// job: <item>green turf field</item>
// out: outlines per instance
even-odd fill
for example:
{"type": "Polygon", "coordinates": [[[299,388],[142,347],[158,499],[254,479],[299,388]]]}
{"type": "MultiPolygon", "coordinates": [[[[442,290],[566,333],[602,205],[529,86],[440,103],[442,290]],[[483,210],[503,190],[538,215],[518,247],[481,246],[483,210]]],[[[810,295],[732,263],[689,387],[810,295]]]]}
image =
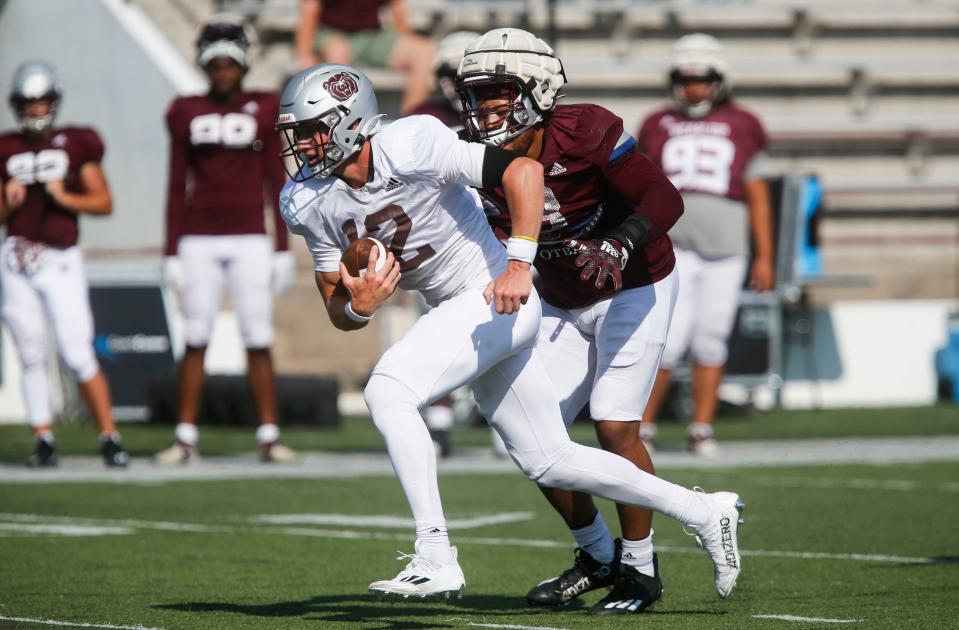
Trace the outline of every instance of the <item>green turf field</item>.
{"type": "MultiPolygon", "coordinates": [[[[959,462],[874,466],[833,465],[713,470],[669,470],[663,475],[681,484],[738,490],[747,502],[746,522],[741,531],[744,572],[731,599],[720,602],[713,591],[711,564],[676,524],[661,516],[654,522],[666,597],[642,617],[590,618],[583,607],[558,612],[527,609],[522,596],[531,585],[567,567],[572,556],[568,533],[533,486],[518,474],[441,476],[441,489],[449,519],[511,514],[498,523],[452,531],[467,578],[467,595],[456,604],[380,602],[366,595],[368,582],[393,576],[402,566],[395,551],[412,551],[411,529],[380,524],[352,525],[265,522],[278,515],[409,516],[405,501],[393,477],[345,479],[86,483],[5,483],[0,475],[0,628],[42,628],[42,619],[68,627],[195,629],[222,628],[675,628],[827,628],[835,623],[764,618],[778,616],[850,621],[848,628],[946,628],[959,626],[959,462]]],[[[955,409],[942,407],[931,410],[767,414],[756,420],[727,421],[725,435],[764,437],[957,434],[955,409]]],[[[289,442],[300,448],[382,451],[367,423],[354,419],[343,432],[288,431],[289,442]]],[[[246,428],[204,432],[204,451],[223,453],[248,449],[251,438],[246,428]]],[[[169,428],[127,427],[127,440],[135,454],[151,453],[169,438],[169,428]]],[[[63,452],[90,453],[90,427],[63,427],[59,432],[63,452]]],[[[0,460],[19,459],[25,427],[1,427],[0,460]]],[[[458,431],[458,446],[486,445],[486,431],[458,431]]],[[[681,428],[670,427],[665,438],[680,443],[681,428]]],[[[615,512],[603,502],[607,523],[615,524],[615,512]]],[[[583,598],[589,605],[602,595],[594,591],[583,598]]],[[[585,440],[589,426],[575,430],[585,440]]]]}

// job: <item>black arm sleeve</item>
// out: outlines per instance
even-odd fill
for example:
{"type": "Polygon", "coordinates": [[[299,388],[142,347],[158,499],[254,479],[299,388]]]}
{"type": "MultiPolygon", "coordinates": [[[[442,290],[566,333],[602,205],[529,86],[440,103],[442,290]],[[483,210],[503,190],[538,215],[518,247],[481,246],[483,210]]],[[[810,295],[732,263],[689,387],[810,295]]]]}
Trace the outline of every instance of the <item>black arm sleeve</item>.
{"type": "Polygon", "coordinates": [[[499,187],[502,183],[502,177],[510,163],[516,158],[521,157],[520,153],[496,147],[486,146],[485,150],[482,171],[482,183],[484,188],[492,188],[499,187]]]}

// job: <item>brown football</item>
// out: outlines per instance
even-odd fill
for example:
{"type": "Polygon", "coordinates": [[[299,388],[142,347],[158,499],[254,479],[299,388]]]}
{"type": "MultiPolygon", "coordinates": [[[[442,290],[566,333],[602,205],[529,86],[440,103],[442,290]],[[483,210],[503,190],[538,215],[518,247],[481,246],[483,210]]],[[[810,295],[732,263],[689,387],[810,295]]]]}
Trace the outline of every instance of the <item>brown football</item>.
{"type": "Polygon", "coordinates": [[[382,243],[378,240],[370,237],[366,237],[353,241],[342,254],[341,259],[347,270],[350,275],[356,277],[362,277],[367,270],[370,254],[373,248],[377,248],[380,252],[375,266],[378,271],[385,263],[386,253],[386,249],[382,243]]]}

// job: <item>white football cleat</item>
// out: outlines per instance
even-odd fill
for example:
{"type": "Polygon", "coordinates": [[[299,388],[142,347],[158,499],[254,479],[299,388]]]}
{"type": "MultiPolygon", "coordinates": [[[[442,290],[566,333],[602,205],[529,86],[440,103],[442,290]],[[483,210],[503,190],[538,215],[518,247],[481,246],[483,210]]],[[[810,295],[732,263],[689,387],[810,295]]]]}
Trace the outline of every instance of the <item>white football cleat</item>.
{"type": "Polygon", "coordinates": [[[200,460],[196,447],[176,440],[171,446],[157,453],[153,457],[153,463],[161,465],[181,465],[200,460]]]}
{"type": "MultiPolygon", "coordinates": [[[[700,497],[712,507],[713,512],[707,521],[693,533],[697,545],[708,553],[714,564],[716,591],[721,598],[727,598],[734,588],[741,569],[741,559],[738,544],[738,525],[744,522],[740,514],[745,510],[745,505],[738,494],[730,492],[717,492],[708,494],[703,493],[700,497]]],[[[702,493],[700,488],[694,489],[702,493]]]]}
{"type": "Polygon", "coordinates": [[[370,592],[381,597],[402,598],[430,598],[459,599],[465,588],[465,579],[457,560],[457,548],[452,546],[452,560],[445,563],[426,558],[418,553],[419,541],[416,541],[413,555],[400,552],[397,560],[410,559],[407,565],[394,579],[377,581],[368,586],[370,592]]]}

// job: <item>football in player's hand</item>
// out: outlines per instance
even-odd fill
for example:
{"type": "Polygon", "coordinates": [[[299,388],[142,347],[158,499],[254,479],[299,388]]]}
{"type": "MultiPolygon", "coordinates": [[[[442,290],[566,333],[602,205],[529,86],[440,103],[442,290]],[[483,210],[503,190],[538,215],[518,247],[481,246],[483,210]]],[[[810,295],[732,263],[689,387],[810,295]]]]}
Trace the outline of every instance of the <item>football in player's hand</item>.
{"type": "Polygon", "coordinates": [[[352,242],[342,255],[341,260],[345,266],[349,274],[354,277],[362,277],[366,273],[368,266],[370,254],[374,248],[378,250],[378,255],[375,265],[375,271],[379,271],[386,263],[387,250],[383,244],[379,240],[369,237],[365,237],[352,242]]]}

